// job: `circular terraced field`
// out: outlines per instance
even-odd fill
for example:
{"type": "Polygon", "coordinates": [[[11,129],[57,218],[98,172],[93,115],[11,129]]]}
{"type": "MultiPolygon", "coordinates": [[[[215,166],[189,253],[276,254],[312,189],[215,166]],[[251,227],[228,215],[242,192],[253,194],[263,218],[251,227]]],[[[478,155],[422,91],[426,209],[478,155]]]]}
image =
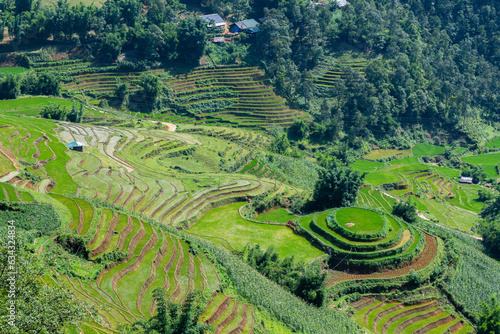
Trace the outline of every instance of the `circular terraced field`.
{"type": "Polygon", "coordinates": [[[416,259],[423,251],[426,238],[419,230],[415,229],[404,222],[389,214],[361,208],[342,208],[317,214],[311,221],[301,220],[300,224],[304,231],[315,243],[320,244],[331,256],[329,267],[336,270],[346,270],[359,273],[371,273],[378,270],[399,268],[416,259]]]}

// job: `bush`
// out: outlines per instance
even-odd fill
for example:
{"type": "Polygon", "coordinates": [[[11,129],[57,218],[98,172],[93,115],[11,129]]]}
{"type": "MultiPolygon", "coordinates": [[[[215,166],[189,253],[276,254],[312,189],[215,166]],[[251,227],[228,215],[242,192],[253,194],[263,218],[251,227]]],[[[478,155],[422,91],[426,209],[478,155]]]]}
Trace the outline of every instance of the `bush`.
{"type": "Polygon", "coordinates": [[[403,201],[396,203],[393,207],[392,213],[397,216],[410,223],[416,223],[418,219],[417,210],[416,205],[410,200],[406,200],[408,201],[403,201]]]}
{"type": "Polygon", "coordinates": [[[70,253],[81,257],[87,260],[89,259],[90,250],[86,249],[86,243],[82,236],[78,235],[66,234],[62,234],[57,236],[56,240],[64,249],[70,253]]]}
{"type": "Polygon", "coordinates": [[[56,103],[50,103],[49,105],[44,107],[40,113],[40,117],[44,118],[63,121],[66,120],[67,114],[68,113],[67,109],[63,106],[56,103]]]}

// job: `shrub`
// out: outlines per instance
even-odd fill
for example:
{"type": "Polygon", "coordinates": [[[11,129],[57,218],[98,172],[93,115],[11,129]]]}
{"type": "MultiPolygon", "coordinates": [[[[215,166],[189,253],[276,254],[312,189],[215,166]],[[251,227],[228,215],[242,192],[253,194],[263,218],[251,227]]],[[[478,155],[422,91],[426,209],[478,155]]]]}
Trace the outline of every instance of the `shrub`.
{"type": "Polygon", "coordinates": [[[82,236],[78,235],[68,234],[62,234],[57,236],[56,240],[64,249],[72,254],[76,255],[88,260],[90,252],[86,247],[86,243],[82,236]]]}

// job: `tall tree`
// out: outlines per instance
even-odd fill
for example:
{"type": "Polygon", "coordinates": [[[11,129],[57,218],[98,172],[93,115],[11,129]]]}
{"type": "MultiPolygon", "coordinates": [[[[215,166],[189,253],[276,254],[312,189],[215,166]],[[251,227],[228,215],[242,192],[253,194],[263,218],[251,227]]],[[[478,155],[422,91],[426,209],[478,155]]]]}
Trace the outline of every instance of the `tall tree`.
{"type": "Polygon", "coordinates": [[[180,22],[177,29],[177,34],[179,43],[178,46],[178,59],[189,64],[193,64],[199,61],[205,49],[207,38],[207,22],[199,18],[187,18],[180,22]]]}
{"type": "Polygon", "coordinates": [[[146,321],[138,321],[132,326],[138,329],[143,329],[146,334],[152,333],[165,334],[202,334],[213,330],[212,326],[208,324],[202,324],[198,322],[204,310],[199,306],[199,297],[200,293],[196,291],[188,294],[182,306],[168,301],[165,295],[165,291],[161,288],[158,288],[153,291],[154,297],[154,301],[157,306],[157,312],[153,317],[146,321]]]}
{"type": "Polygon", "coordinates": [[[334,162],[329,170],[321,170],[319,174],[319,178],[315,186],[313,197],[313,206],[319,209],[324,209],[345,206],[349,206],[355,203],[359,187],[363,184],[363,180],[365,175],[348,167],[342,167],[334,162]]]}

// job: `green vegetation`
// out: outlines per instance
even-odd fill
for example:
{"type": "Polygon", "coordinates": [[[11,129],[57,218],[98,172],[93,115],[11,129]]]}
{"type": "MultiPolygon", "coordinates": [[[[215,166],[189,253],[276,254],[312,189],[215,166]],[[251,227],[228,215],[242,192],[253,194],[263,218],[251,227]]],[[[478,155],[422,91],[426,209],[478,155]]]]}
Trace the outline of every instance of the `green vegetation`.
{"type": "Polygon", "coordinates": [[[379,185],[391,183],[397,183],[401,181],[400,177],[397,174],[389,172],[374,172],[372,173],[368,173],[365,177],[365,181],[371,184],[375,185],[379,185]]]}
{"type": "Polygon", "coordinates": [[[189,231],[194,234],[216,242],[218,238],[223,245],[225,240],[235,249],[242,251],[247,243],[257,244],[264,248],[274,245],[278,254],[283,257],[295,255],[296,260],[310,262],[323,253],[312,246],[305,238],[295,235],[292,230],[287,227],[254,223],[248,221],[240,217],[237,210],[245,203],[235,203],[223,207],[212,210],[203,216],[189,231]],[[224,238],[220,238],[223,234],[224,238]]]}
{"type": "Polygon", "coordinates": [[[0,218],[2,226],[7,226],[7,221],[15,221],[14,226],[22,228],[29,231],[45,233],[52,231],[60,227],[61,223],[60,219],[51,206],[43,204],[33,204],[0,202],[0,218]]]}
{"type": "Polygon", "coordinates": [[[301,263],[296,263],[293,255],[280,259],[274,246],[269,247],[266,251],[262,250],[259,245],[253,246],[250,245],[245,251],[245,255],[246,262],[266,277],[282,286],[307,302],[319,307],[323,305],[325,301],[326,295],[324,283],[327,274],[321,271],[318,264],[314,264],[305,266],[301,263]]]}
{"type": "Polygon", "coordinates": [[[286,223],[290,221],[294,221],[297,220],[298,216],[291,214],[286,210],[282,208],[277,208],[279,209],[272,210],[268,212],[259,214],[256,216],[256,220],[262,221],[265,222],[265,221],[276,222],[286,223]]]}
{"type": "MultiPolygon", "coordinates": [[[[20,0],[0,3],[0,27],[3,32],[0,65],[0,239],[10,238],[15,226],[22,286],[16,298],[19,332],[68,333],[202,333],[210,329],[217,333],[358,333],[360,326],[373,333],[459,333],[496,330],[498,307],[494,301],[485,309],[482,303],[498,293],[498,262],[499,226],[499,100],[498,1],[444,0],[431,5],[423,0],[392,2],[353,0],[346,6],[328,3],[318,6],[302,1],[227,1],[191,3],[134,0],[39,3],[20,0]],[[255,29],[233,33],[235,21],[259,19],[255,29]],[[227,25],[221,29],[199,17],[207,13],[218,13],[227,25]],[[83,143],[83,149],[71,150],[65,145],[74,141],[83,143]],[[473,184],[459,183],[461,177],[473,177],[473,184]]],[[[12,247],[0,246],[2,304],[9,285],[5,277],[12,247]]],[[[0,332],[13,332],[3,320],[0,332]]]]}
{"type": "Polygon", "coordinates": [[[358,172],[350,168],[344,168],[334,165],[327,171],[325,170],[320,172],[319,177],[314,190],[312,206],[317,209],[323,209],[344,206],[349,206],[355,203],[359,187],[361,186],[365,175],[358,172]]]}
{"type": "Polygon", "coordinates": [[[374,212],[367,210],[356,208],[345,208],[336,211],[335,216],[336,222],[343,228],[356,234],[375,234],[383,229],[384,223],[382,217],[378,214],[374,212]]]}
{"type": "Polygon", "coordinates": [[[3,67],[1,68],[0,69],[0,74],[8,74],[6,73],[17,74],[22,73],[27,71],[29,70],[23,67],[3,67]]]}
{"type": "Polygon", "coordinates": [[[478,329],[478,334],[483,334],[499,332],[500,330],[500,305],[495,296],[490,299],[489,303],[484,303],[483,307],[483,311],[480,316],[479,324],[478,329]]]}
{"type": "Polygon", "coordinates": [[[362,172],[370,172],[374,170],[375,169],[380,168],[384,166],[384,164],[380,162],[369,161],[365,160],[356,160],[356,161],[349,165],[349,167],[362,172]]]}
{"type": "Polygon", "coordinates": [[[412,147],[412,152],[415,157],[432,156],[443,154],[445,153],[445,148],[441,146],[438,146],[425,143],[421,143],[412,147]]]}

